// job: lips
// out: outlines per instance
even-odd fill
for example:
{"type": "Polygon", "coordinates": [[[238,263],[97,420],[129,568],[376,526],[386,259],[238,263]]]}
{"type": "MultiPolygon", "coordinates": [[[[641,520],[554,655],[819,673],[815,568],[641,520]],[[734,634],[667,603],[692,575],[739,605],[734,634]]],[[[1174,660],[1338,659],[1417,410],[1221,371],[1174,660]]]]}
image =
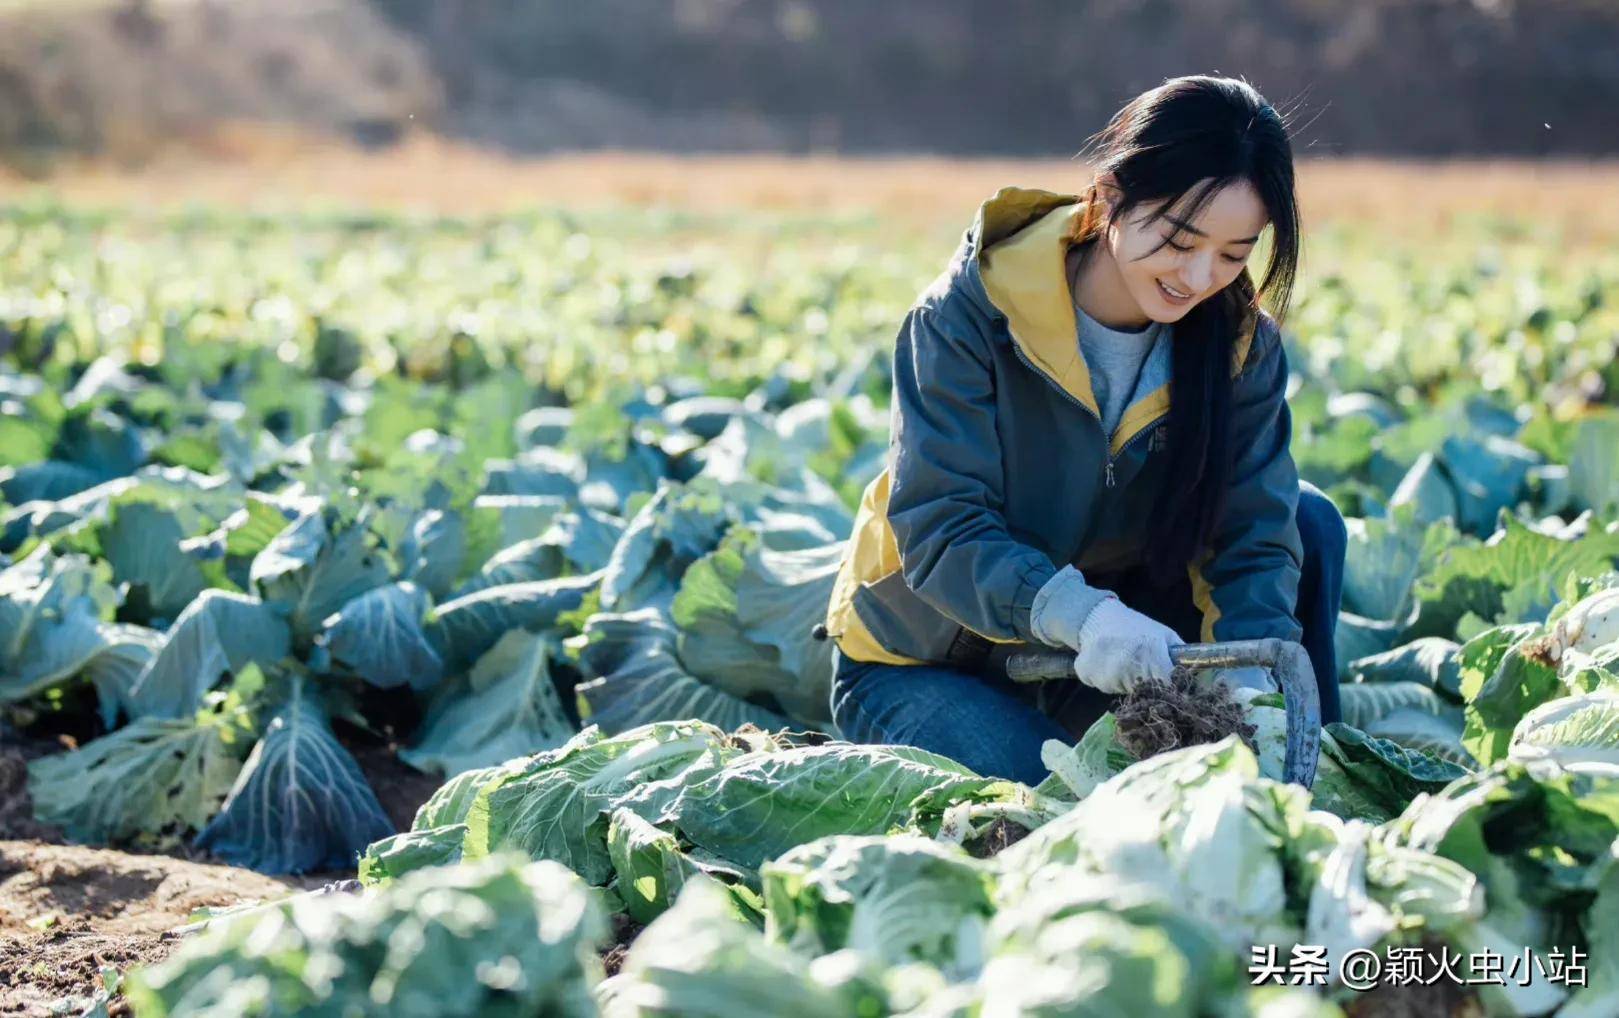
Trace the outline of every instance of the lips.
{"type": "Polygon", "coordinates": [[[1157,286],[1160,294],[1167,303],[1178,306],[1187,304],[1193,299],[1190,295],[1182,297],[1177,296],[1169,291],[1160,280],[1154,280],[1157,286]]]}

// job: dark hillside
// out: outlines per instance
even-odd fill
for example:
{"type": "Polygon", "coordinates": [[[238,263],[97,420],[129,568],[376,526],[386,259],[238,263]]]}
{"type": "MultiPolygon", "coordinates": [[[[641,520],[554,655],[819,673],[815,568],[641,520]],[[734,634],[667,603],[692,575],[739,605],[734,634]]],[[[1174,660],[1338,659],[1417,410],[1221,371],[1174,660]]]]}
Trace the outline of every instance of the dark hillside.
{"type": "Polygon", "coordinates": [[[615,148],[681,152],[756,151],[1030,156],[1071,154],[1122,100],[1177,73],[1216,72],[1245,76],[1293,116],[1301,150],[1311,155],[1601,155],[1619,152],[1619,4],[1605,0],[1373,0],[1352,4],[1321,0],[672,0],[3,0],[0,4],[0,159],[23,166],[81,152],[137,161],[171,143],[206,139],[232,123],[274,124],[381,144],[413,126],[519,153],[615,148]]]}
{"type": "Polygon", "coordinates": [[[1327,154],[1592,154],[1619,151],[1619,4],[1605,0],[1367,0],[1049,0],[836,0],[591,0],[374,0],[421,40],[447,86],[452,112],[470,114],[467,129],[517,147],[547,148],[557,141],[547,108],[564,80],[575,96],[587,90],[605,113],[617,103],[645,119],[670,118],[656,142],[666,147],[714,148],[713,123],[727,122],[734,148],[769,140],[790,146],[860,152],[925,150],[956,154],[1067,154],[1124,99],[1172,75],[1215,71],[1246,76],[1276,102],[1302,97],[1301,121],[1316,117],[1306,136],[1327,154]],[[482,116],[491,103],[502,107],[503,128],[482,116]]]}

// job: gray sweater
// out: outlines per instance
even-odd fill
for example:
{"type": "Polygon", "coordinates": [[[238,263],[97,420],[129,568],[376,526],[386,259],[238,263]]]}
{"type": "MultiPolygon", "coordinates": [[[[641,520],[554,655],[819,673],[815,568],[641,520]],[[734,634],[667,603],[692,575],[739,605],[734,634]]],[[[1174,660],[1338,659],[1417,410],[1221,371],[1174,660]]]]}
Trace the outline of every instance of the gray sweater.
{"type": "MultiPolygon", "coordinates": [[[[1079,346],[1091,373],[1091,381],[1100,411],[1105,434],[1111,437],[1133,395],[1144,364],[1159,339],[1171,326],[1152,321],[1145,329],[1134,331],[1117,330],[1099,323],[1076,304],[1075,309],[1079,346]]],[[[1164,357],[1169,352],[1165,342],[1164,357]]]]}

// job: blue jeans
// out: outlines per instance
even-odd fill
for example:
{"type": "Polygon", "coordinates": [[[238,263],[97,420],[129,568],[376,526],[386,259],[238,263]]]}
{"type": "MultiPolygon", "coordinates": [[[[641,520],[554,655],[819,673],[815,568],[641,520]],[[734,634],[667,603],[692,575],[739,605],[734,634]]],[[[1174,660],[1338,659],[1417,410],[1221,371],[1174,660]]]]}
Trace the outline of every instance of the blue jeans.
{"type": "MultiPolygon", "coordinates": [[[[1033,786],[1048,774],[1040,759],[1040,746],[1049,738],[1069,743],[1111,707],[1113,698],[1079,682],[1018,685],[990,671],[980,673],[933,665],[907,666],[857,662],[836,654],[832,701],[834,721],[843,737],[853,742],[910,745],[949,757],[983,775],[1010,778],[1033,786]]],[[[1303,555],[1296,614],[1302,628],[1301,642],[1310,659],[1319,685],[1323,725],[1340,719],[1334,632],[1340,605],[1347,534],[1342,517],[1331,501],[1314,486],[1302,482],[1297,512],[1303,555]]],[[[1088,576],[1086,581],[1116,592],[1125,604],[1170,626],[1189,642],[1198,640],[1202,618],[1193,601],[1189,582],[1154,588],[1139,570],[1108,576],[1088,576]]]]}

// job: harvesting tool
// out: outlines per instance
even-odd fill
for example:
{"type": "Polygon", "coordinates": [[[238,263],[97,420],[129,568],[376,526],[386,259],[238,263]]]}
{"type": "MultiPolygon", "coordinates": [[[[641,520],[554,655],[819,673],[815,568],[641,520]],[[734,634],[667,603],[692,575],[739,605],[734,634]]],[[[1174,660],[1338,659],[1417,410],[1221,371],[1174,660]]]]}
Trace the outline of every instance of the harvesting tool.
{"type": "MultiPolygon", "coordinates": [[[[1302,646],[1295,642],[1272,638],[1265,639],[1178,645],[1169,649],[1174,666],[1198,670],[1258,666],[1271,670],[1284,697],[1286,720],[1285,778],[1308,789],[1315,779],[1320,743],[1320,696],[1311,664],[1302,646]]],[[[1073,650],[1042,647],[1011,654],[1006,660],[1006,675],[1016,683],[1036,682],[1073,677],[1073,650]]]]}

